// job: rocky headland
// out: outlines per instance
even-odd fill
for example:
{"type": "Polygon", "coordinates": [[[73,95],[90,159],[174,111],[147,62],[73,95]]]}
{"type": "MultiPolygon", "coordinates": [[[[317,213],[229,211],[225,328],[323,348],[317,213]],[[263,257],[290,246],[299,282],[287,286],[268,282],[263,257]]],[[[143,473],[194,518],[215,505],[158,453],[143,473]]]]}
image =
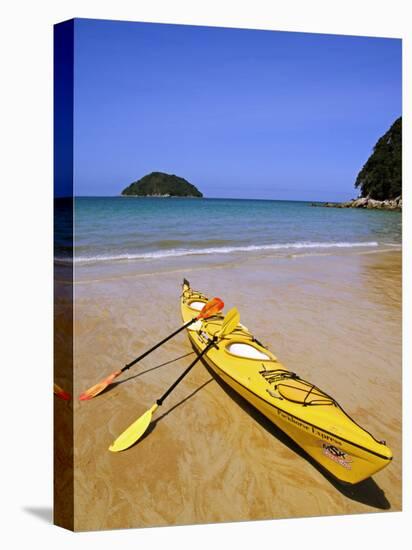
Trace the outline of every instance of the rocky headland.
{"type": "Polygon", "coordinates": [[[360,190],[359,197],[346,202],[338,203],[334,202],[312,203],[313,206],[335,207],[342,208],[357,208],[395,210],[402,210],[402,120],[400,116],[384,135],[379,138],[374,147],[372,153],[358,174],[354,186],[360,190]]]}
{"type": "Polygon", "coordinates": [[[312,206],[332,207],[339,208],[353,208],[376,209],[393,210],[398,211],[402,210],[402,198],[403,197],[399,196],[394,199],[381,200],[377,200],[369,197],[363,197],[344,202],[338,203],[333,202],[317,203],[312,203],[312,206]]]}

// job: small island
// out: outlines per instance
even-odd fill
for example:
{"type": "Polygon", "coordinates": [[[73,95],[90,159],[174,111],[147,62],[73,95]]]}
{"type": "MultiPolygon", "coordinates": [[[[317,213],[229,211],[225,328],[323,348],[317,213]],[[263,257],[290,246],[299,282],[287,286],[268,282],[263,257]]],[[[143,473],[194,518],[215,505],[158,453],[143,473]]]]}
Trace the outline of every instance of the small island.
{"type": "Polygon", "coordinates": [[[200,198],[204,196],[196,187],[185,179],[181,177],[160,172],[153,172],[146,175],[140,179],[132,183],[121,192],[121,196],[154,197],[193,197],[200,198]]]}

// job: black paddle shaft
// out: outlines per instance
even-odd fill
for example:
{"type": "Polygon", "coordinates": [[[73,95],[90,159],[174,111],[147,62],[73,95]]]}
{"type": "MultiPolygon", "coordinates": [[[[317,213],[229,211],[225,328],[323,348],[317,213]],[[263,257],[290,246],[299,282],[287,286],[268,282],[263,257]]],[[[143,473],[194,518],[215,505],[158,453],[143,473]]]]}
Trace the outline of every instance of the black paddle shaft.
{"type": "Polygon", "coordinates": [[[122,373],[127,370],[135,364],[144,358],[156,349],[172,338],[184,329],[189,326],[197,320],[197,318],[193,318],[193,319],[189,321],[178,329],[148,350],[138,357],[131,362],[125,365],[121,370],[122,373]]]}
{"type": "Polygon", "coordinates": [[[198,356],[180,376],[158,400],[156,401],[157,405],[161,406],[163,402],[166,398],[173,390],[182,380],[202,357],[212,346],[216,346],[215,342],[217,338],[213,338],[209,343],[198,356]]]}

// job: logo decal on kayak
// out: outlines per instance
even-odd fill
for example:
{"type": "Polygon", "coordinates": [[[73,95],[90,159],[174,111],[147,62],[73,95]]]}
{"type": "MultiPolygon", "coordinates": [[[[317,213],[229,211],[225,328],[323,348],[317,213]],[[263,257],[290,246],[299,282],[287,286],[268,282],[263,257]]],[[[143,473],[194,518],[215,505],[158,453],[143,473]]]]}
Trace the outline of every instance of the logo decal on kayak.
{"type": "Polygon", "coordinates": [[[322,450],[323,454],[333,461],[339,464],[350,471],[353,460],[351,456],[346,453],[342,450],[335,446],[322,443],[322,450]]]}

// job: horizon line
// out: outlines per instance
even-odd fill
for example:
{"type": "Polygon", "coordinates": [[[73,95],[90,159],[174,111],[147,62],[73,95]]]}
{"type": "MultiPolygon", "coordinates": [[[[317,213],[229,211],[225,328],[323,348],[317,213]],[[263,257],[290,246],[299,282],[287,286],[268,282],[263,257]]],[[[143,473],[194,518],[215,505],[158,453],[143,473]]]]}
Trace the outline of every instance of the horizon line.
{"type": "Polygon", "coordinates": [[[147,198],[156,199],[193,199],[200,200],[198,199],[213,200],[246,200],[266,201],[271,202],[275,201],[282,202],[313,202],[326,203],[330,202],[333,203],[346,202],[341,200],[329,200],[307,199],[287,199],[265,198],[259,198],[249,197],[245,198],[229,197],[207,197],[163,196],[150,196],[128,195],[70,195],[66,196],[54,196],[54,199],[67,199],[90,198],[134,198],[143,199],[147,198]]]}

